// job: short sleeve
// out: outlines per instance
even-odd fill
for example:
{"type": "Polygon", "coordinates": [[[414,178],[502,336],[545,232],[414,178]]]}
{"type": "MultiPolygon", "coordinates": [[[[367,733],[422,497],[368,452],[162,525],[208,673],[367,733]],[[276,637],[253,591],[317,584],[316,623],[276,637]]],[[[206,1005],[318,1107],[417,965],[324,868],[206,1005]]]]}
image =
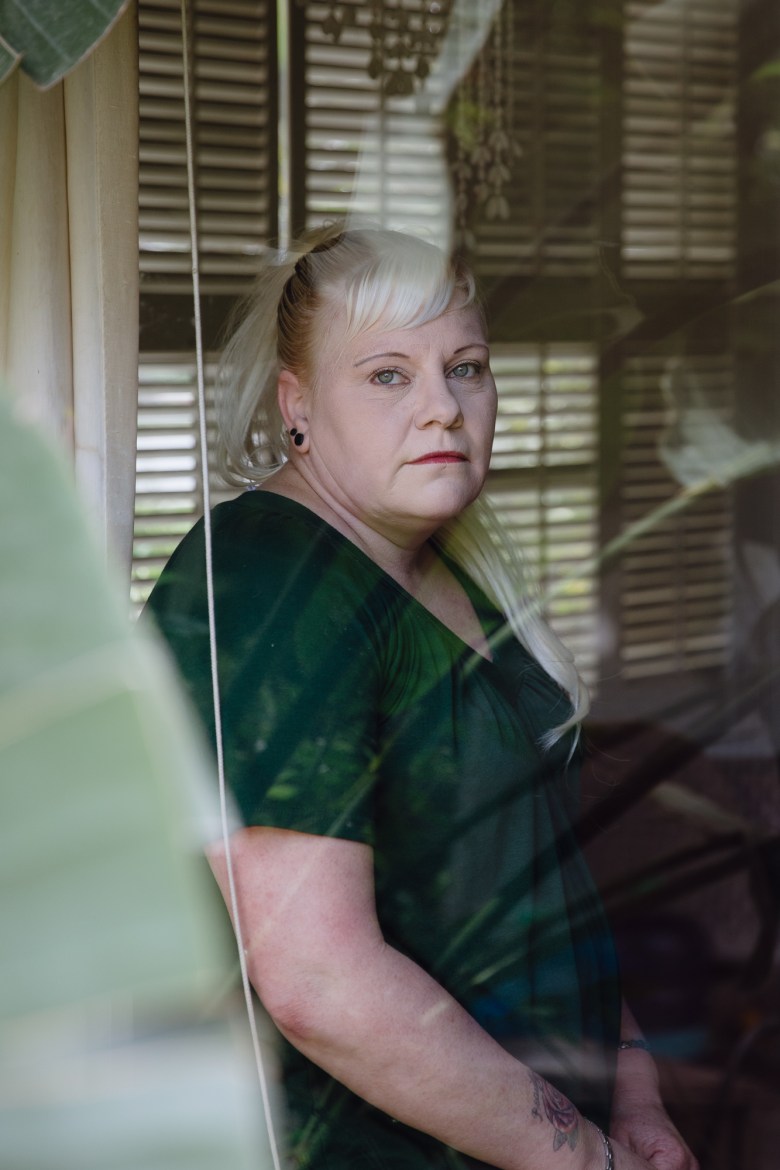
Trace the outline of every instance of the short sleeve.
{"type": "MultiPolygon", "coordinates": [[[[213,534],[214,587],[224,755],[227,780],[245,824],[271,826],[373,843],[373,789],[377,773],[378,654],[368,614],[375,581],[362,572],[339,535],[321,523],[267,513],[250,499],[244,508],[235,503],[215,510],[213,534]]],[[[177,550],[150,598],[151,611],[173,654],[208,732],[214,736],[202,531],[196,528],[177,550]]]]}

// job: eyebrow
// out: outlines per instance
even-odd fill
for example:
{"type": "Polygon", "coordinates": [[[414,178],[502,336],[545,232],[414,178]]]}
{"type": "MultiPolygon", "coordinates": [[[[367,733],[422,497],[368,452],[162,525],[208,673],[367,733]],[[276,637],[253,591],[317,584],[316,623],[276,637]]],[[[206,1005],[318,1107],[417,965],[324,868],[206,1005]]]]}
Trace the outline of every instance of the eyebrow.
{"type": "MultiPolygon", "coordinates": [[[[357,361],[353,365],[354,369],[366,363],[384,358],[398,358],[406,360],[410,360],[410,355],[404,353],[391,351],[370,355],[357,361]]],[[[475,340],[467,343],[453,351],[454,356],[466,350],[474,348],[480,348],[487,349],[488,347],[484,341],[479,341],[475,340]]]]}
{"type": "Polygon", "coordinates": [[[354,368],[371,361],[377,360],[381,358],[399,358],[408,360],[409,355],[398,352],[386,352],[368,356],[354,363],[354,368]]]}

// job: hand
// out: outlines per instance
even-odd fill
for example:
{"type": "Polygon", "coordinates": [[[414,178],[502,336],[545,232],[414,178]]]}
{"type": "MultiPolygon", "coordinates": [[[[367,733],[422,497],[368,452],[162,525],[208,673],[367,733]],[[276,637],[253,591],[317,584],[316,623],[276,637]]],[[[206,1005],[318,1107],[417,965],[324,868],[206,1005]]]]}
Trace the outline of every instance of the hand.
{"type": "MultiPolygon", "coordinates": [[[[640,1106],[625,1105],[614,1112],[610,1136],[636,1154],[657,1170],[699,1170],[699,1164],[660,1103],[645,1103],[640,1106]]],[[[616,1167],[620,1165],[616,1154],[616,1167]]]]}

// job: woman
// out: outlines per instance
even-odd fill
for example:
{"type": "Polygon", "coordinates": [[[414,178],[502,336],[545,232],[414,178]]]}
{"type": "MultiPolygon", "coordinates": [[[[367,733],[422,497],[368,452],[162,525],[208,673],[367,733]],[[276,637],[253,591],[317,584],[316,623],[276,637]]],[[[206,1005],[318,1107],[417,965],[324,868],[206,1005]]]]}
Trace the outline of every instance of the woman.
{"type": "MultiPolygon", "coordinates": [[[[288,263],[270,264],[226,353],[221,425],[224,470],[234,483],[258,487],[213,512],[215,606],[226,774],[244,823],[230,841],[252,983],[284,1037],[293,1162],[297,1167],[396,1170],[486,1164],[506,1170],[544,1168],[692,1170],[694,1161],[660,1106],[653,1063],[620,1005],[610,931],[571,830],[576,806],[576,727],[587,703],[570,657],[524,600],[475,501],[488,469],[497,406],[484,325],[469,273],[426,243],[393,232],[333,228],[288,263]]],[[[171,558],[150,603],[213,735],[202,527],[197,525],[171,558]]],[[[225,856],[214,846],[209,857],[223,893],[227,886],[225,856]]]]}

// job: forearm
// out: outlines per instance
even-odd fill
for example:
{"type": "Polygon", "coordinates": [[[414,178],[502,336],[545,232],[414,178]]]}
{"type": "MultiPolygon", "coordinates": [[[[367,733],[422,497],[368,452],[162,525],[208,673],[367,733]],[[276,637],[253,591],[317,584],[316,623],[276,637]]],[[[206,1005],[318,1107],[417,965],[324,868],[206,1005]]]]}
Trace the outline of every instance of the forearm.
{"type": "Polygon", "coordinates": [[[603,1170],[604,1154],[598,1134],[572,1108],[568,1124],[559,1118],[557,1126],[546,1113],[543,1081],[502,1049],[441,987],[414,963],[383,943],[369,955],[349,956],[316,983],[316,992],[271,1011],[284,1034],[309,1058],[362,1097],[395,1118],[502,1170],[603,1170]]]}

